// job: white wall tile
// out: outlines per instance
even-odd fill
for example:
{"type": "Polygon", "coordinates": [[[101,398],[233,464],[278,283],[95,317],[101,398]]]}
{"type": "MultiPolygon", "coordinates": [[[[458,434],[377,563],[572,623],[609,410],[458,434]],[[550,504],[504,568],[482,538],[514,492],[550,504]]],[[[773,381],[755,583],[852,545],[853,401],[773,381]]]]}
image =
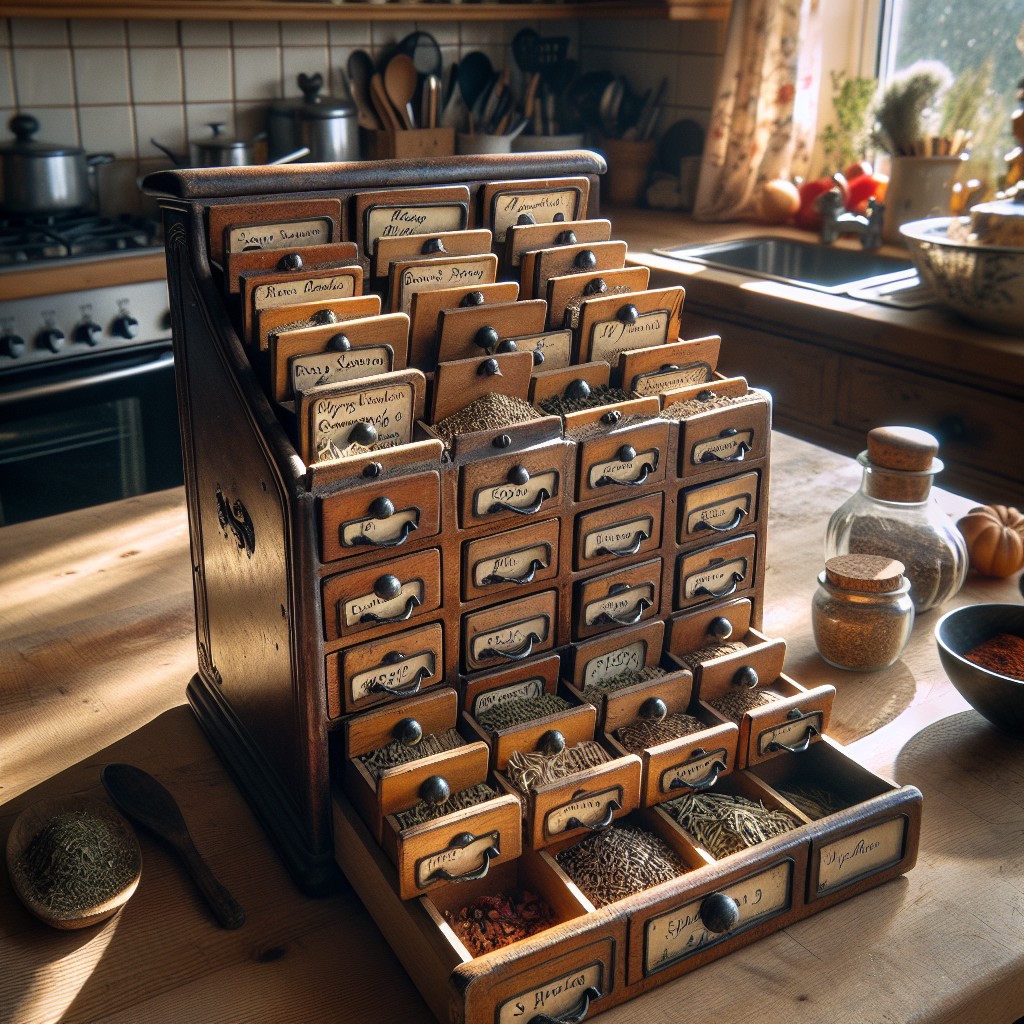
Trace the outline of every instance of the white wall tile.
{"type": "Polygon", "coordinates": [[[263,47],[280,45],[281,39],[281,25],[277,22],[251,22],[246,21],[231,23],[232,40],[234,47],[258,46],[263,47]]]}
{"type": "Polygon", "coordinates": [[[178,48],[160,47],[147,47],[130,50],[130,76],[133,102],[137,104],[160,103],[180,105],[183,101],[182,53],[178,48]]]}
{"type": "Polygon", "coordinates": [[[184,156],[187,148],[187,140],[184,121],[184,109],[181,105],[169,104],[155,105],[141,104],[135,107],[136,146],[139,157],[143,159],[161,158],[165,166],[172,164],[169,158],[160,156],[161,151],[152,143],[153,138],[179,156],[184,156]]]}
{"type": "Polygon", "coordinates": [[[233,80],[230,51],[192,47],[186,47],[183,51],[183,67],[184,91],[187,103],[223,101],[233,99],[233,80]]]}
{"type": "Polygon", "coordinates": [[[327,22],[311,21],[302,21],[298,22],[281,22],[281,41],[284,46],[326,46],[328,42],[328,29],[327,22]]]}
{"type": "Polygon", "coordinates": [[[282,49],[281,76],[275,95],[293,95],[297,89],[297,79],[299,74],[311,75],[317,73],[321,74],[326,82],[330,80],[329,69],[329,55],[326,47],[301,47],[287,46],[282,49]]]}
{"type": "Polygon", "coordinates": [[[39,124],[39,129],[33,136],[34,140],[50,144],[69,146],[76,146],[80,144],[77,111],[73,106],[39,108],[32,110],[22,107],[19,112],[34,116],[39,124]]]}
{"type": "Polygon", "coordinates": [[[68,44],[68,38],[66,22],[58,19],[16,19],[11,19],[12,40],[15,46],[63,46],[68,44]]]}
{"type": "Polygon", "coordinates": [[[88,152],[110,152],[119,158],[134,158],[136,154],[135,145],[135,134],[132,111],[128,105],[118,106],[79,107],[79,121],[82,145],[88,152]]]}
{"type": "Polygon", "coordinates": [[[181,45],[187,47],[213,47],[222,48],[229,47],[231,43],[230,23],[226,21],[182,21],[180,25],[181,45]]]}
{"type": "Polygon", "coordinates": [[[70,22],[70,38],[72,47],[107,47],[126,44],[125,22],[116,20],[109,20],[75,19],[70,22]]]}
{"type": "Polygon", "coordinates": [[[129,21],[127,24],[128,38],[131,46],[179,46],[179,27],[177,21],[129,21]]]}
{"type": "Polygon", "coordinates": [[[73,57],[77,102],[81,104],[128,104],[130,95],[127,53],[125,48],[76,48],[73,57]]]}
{"type": "Polygon", "coordinates": [[[224,126],[222,134],[233,137],[235,134],[233,105],[229,103],[197,103],[186,105],[185,111],[186,125],[186,131],[189,139],[201,141],[213,137],[213,133],[210,125],[216,123],[224,126]]]}
{"type": "Polygon", "coordinates": [[[11,37],[9,27],[9,22],[5,18],[0,18],[0,47],[6,47],[11,45],[11,37]]]}
{"type": "Polygon", "coordinates": [[[328,27],[328,36],[329,42],[332,46],[355,47],[366,47],[371,45],[372,39],[371,26],[368,21],[360,22],[331,22],[328,27]]]}
{"type": "Polygon", "coordinates": [[[68,106],[74,104],[74,94],[70,50],[52,49],[22,46],[16,46],[13,50],[13,60],[17,102],[20,107],[30,110],[35,106],[68,106]]]}
{"type": "MultiPolygon", "coordinates": [[[[235,84],[235,95],[239,101],[280,98],[282,94],[281,52],[276,48],[247,48],[234,51],[233,59],[233,72],[235,84]]],[[[291,95],[292,89],[296,88],[293,75],[287,94],[291,95]]]]}
{"type": "Polygon", "coordinates": [[[10,50],[0,47],[0,108],[13,108],[15,104],[15,97],[13,71],[10,50]]]}

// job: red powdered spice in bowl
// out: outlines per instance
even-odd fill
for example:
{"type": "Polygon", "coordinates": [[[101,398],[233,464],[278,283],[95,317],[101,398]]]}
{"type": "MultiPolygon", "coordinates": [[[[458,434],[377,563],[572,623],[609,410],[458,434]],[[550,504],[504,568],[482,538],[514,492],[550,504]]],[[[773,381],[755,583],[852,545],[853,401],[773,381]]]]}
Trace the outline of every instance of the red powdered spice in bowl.
{"type": "Polygon", "coordinates": [[[1024,736],[1024,605],[982,604],[960,607],[944,615],[934,628],[940,659],[949,680],[961,695],[981,714],[996,726],[1014,735],[1024,736]]]}

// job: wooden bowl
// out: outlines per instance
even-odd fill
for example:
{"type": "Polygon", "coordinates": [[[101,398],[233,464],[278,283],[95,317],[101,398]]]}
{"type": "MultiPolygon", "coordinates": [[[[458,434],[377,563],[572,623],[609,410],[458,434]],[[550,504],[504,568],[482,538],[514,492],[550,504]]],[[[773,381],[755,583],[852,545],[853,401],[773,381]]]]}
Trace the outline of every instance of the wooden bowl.
{"type": "Polygon", "coordinates": [[[24,904],[36,917],[55,928],[67,930],[81,928],[102,922],[120,910],[134,892],[141,876],[142,856],[137,837],[128,822],[108,804],[86,797],[70,796],[41,801],[26,808],[16,819],[9,835],[6,850],[7,867],[13,889],[24,904]],[[124,864],[119,872],[116,890],[105,894],[102,900],[91,905],[56,908],[50,905],[33,884],[21,862],[22,856],[33,841],[58,815],[86,814],[100,824],[109,836],[123,848],[124,864]]]}

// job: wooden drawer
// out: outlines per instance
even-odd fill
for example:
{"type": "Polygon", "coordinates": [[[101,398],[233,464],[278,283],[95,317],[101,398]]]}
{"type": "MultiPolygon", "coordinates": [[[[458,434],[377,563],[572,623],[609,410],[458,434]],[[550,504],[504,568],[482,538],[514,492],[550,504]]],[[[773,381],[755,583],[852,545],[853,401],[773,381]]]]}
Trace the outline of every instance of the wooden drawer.
{"type": "Polygon", "coordinates": [[[741,463],[763,458],[768,450],[770,427],[770,404],[766,395],[758,392],[754,400],[694,415],[680,422],[679,475],[684,478],[716,468],[731,470],[738,468],[741,463]]]}
{"type": "Polygon", "coordinates": [[[548,519],[464,542],[462,548],[462,573],[461,592],[464,600],[493,596],[523,586],[554,578],[558,575],[559,534],[560,519],[548,519]]]}
{"type": "Polygon", "coordinates": [[[488,458],[466,464],[460,471],[460,525],[465,528],[481,523],[529,517],[536,518],[554,512],[562,506],[566,475],[571,447],[562,442],[494,458],[488,458]]]}
{"type": "Polygon", "coordinates": [[[694,610],[676,613],[666,623],[666,657],[678,664],[684,665],[694,673],[695,682],[699,685],[705,665],[741,648],[752,648],[766,643],[780,645],[785,649],[785,640],[770,639],[750,625],[753,608],[750,598],[737,598],[720,604],[698,607],[694,610]]]}
{"type": "Polygon", "coordinates": [[[680,609],[742,593],[753,587],[755,578],[755,564],[756,538],[752,533],[679,555],[674,608],[680,609]]]}
{"type": "Polygon", "coordinates": [[[462,671],[470,672],[522,661],[534,655],[550,650],[557,645],[558,620],[557,591],[548,590],[480,609],[463,616],[461,633],[462,641],[462,671]]]}
{"type": "Polygon", "coordinates": [[[320,516],[322,561],[327,562],[368,550],[400,548],[409,538],[429,537],[437,534],[439,527],[440,491],[439,474],[436,470],[377,480],[324,497],[320,503],[320,516]]]}
{"type": "Polygon", "coordinates": [[[755,471],[685,489],[680,494],[677,530],[677,541],[681,544],[710,539],[748,529],[757,520],[760,473],[755,471]]]}
{"type": "Polygon", "coordinates": [[[669,439],[670,425],[668,421],[655,418],[630,427],[583,440],[578,445],[576,497],[579,502],[600,497],[608,499],[612,496],[626,495],[641,488],[662,484],[666,475],[666,456],[669,439]]]}
{"type": "Polygon", "coordinates": [[[326,670],[328,713],[332,718],[382,703],[405,698],[442,683],[445,677],[443,630],[441,623],[432,623],[419,628],[392,635],[385,640],[376,640],[327,655],[326,670]]]}
{"type": "Polygon", "coordinates": [[[745,768],[782,754],[803,752],[821,740],[828,727],[836,689],[829,684],[805,688],[781,672],[786,650],[784,641],[778,640],[741,650],[706,663],[702,670],[698,693],[701,704],[721,722],[735,721],[739,727],[736,767],[745,768]],[[739,700],[747,691],[760,693],[766,690],[771,699],[735,715],[714,706],[717,701],[739,700]]]}
{"type": "Polygon", "coordinates": [[[572,633],[574,639],[581,639],[624,626],[631,626],[659,615],[661,600],[661,559],[657,558],[634,565],[618,567],[613,571],[578,582],[575,586],[572,633]]]}
{"type": "Polygon", "coordinates": [[[322,581],[326,640],[334,640],[360,632],[424,617],[435,611],[441,605],[441,553],[433,548],[326,578],[322,581]]]}
{"type": "Polygon", "coordinates": [[[660,491],[636,496],[632,499],[577,514],[575,526],[574,569],[585,569],[608,563],[620,562],[656,551],[662,544],[663,495],[660,491]]]}

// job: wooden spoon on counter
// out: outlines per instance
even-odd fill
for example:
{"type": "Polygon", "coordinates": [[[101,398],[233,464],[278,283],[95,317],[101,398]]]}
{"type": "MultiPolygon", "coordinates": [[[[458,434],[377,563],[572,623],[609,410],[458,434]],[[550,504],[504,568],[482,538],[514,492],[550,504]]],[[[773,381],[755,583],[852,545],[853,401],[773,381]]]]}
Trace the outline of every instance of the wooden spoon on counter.
{"type": "Polygon", "coordinates": [[[178,854],[213,911],[219,924],[226,929],[237,929],[245,923],[245,913],[228,891],[216,878],[197,850],[179,808],[172,795],[154,778],[146,772],[132,765],[112,763],[105,766],[101,774],[101,780],[107,793],[123,814],[136,823],[148,829],[164,841],[178,854]]]}

